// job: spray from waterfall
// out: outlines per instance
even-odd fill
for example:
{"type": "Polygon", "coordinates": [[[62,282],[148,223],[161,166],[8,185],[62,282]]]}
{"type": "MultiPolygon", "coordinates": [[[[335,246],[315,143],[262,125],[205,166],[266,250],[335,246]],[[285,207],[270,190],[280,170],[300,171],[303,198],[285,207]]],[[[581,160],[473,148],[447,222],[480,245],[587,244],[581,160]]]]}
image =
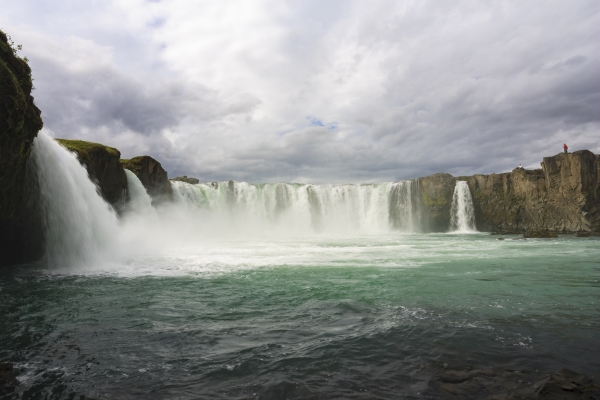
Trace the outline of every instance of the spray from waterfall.
{"type": "Polygon", "coordinates": [[[451,209],[451,220],[450,229],[454,232],[476,232],[476,228],[475,213],[471,194],[467,182],[463,181],[457,181],[454,191],[451,209]]]}
{"type": "Polygon", "coordinates": [[[172,182],[175,201],[182,207],[188,210],[190,215],[203,211],[204,222],[216,219],[222,224],[228,224],[236,231],[252,231],[258,234],[268,232],[294,234],[308,234],[321,233],[334,234],[363,233],[367,234],[386,233],[391,231],[414,232],[420,230],[420,218],[416,198],[419,192],[415,181],[403,181],[391,183],[358,185],[354,184],[338,185],[316,185],[279,183],[271,184],[252,184],[244,182],[229,182],[206,184],[190,184],[182,182],[172,182]]]}
{"type": "Polygon", "coordinates": [[[128,199],[120,219],[110,205],[101,197],[95,184],[90,180],[87,172],[74,155],[62,147],[42,131],[34,141],[29,168],[39,188],[45,247],[45,263],[52,268],[93,265],[114,260],[154,254],[168,248],[192,246],[211,241],[311,236],[316,234],[339,235],[388,234],[392,232],[420,232],[419,188],[416,180],[378,184],[313,185],[280,183],[268,184],[253,184],[244,182],[200,183],[171,182],[174,201],[154,208],[147,192],[135,174],[126,170],[128,199]]]}
{"type": "Polygon", "coordinates": [[[151,199],[143,185],[137,176],[132,171],[125,169],[128,188],[128,195],[129,199],[125,206],[125,212],[129,215],[133,214],[136,215],[150,215],[155,213],[151,199]]]}
{"type": "Polygon", "coordinates": [[[74,154],[66,150],[45,133],[41,131],[34,141],[28,169],[35,172],[39,188],[45,243],[45,262],[52,267],[67,267],[93,264],[100,257],[104,257],[108,251],[118,230],[118,221],[115,212],[100,196],[94,183],[89,179],[87,171],[79,162],[74,154]]]}

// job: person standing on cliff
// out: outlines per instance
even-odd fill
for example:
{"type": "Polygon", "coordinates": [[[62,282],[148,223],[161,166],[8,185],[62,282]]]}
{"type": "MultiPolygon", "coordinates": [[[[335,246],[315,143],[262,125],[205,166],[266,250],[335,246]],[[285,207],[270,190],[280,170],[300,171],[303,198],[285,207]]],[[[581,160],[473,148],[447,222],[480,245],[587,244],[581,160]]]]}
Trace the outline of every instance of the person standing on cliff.
{"type": "Polygon", "coordinates": [[[568,151],[568,147],[566,143],[563,145],[564,151],[565,155],[568,151]]]}

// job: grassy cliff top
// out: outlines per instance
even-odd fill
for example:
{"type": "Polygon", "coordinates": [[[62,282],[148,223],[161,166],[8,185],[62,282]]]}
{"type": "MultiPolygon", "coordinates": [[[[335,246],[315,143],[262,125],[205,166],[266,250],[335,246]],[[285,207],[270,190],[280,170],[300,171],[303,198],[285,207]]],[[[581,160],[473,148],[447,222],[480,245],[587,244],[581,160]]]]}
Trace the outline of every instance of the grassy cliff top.
{"type": "Polygon", "coordinates": [[[120,153],[117,149],[97,143],[78,140],[58,139],[54,139],[60,144],[68,150],[77,152],[79,160],[91,165],[92,159],[96,156],[102,154],[118,158],[120,158],[120,153]]]}

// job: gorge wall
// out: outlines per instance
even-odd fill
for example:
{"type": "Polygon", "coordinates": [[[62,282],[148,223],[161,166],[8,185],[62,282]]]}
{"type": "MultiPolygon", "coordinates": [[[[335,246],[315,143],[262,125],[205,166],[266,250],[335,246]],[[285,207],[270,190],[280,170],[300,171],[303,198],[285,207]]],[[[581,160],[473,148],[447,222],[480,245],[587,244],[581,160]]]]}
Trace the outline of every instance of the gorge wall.
{"type": "Polygon", "coordinates": [[[0,266],[32,261],[41,257],[42,248],[39,223],[40,219],[36,218],[37,208],[35,202],[35,188],[26,186],[27,163],[31,149],[32,142],[43,125],[40,111],[35,105],[31,95],[32,87],[31,70],[25,59],[20,58],[4,32],[0,31],[0,241],[2,249],[0,260],[0,266]]]}
{"type": "Polygon", "coordinates": [[[542,169],[526,170],[518,168],[508,173],[472,176],[459,178],[467,181],[474,200],[478,229],[484,231],[511,231],[546,230],[556,232],[600,231],[600,157],[585,149],[571,153],[563,153],[542,159],[542,169]]]}

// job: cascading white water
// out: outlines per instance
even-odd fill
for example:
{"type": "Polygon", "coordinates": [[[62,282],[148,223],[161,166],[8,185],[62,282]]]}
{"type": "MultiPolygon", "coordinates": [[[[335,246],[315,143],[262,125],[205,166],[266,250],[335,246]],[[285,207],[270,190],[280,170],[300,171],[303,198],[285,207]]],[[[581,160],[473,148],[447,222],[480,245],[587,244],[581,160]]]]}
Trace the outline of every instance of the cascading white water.
{"type": "Polygon", "coordinates": [[[143,185],[137,176],[132,171],[125,169],[127,179],[129,200],[125,206],[126,212],[130,214],[146,215],[155,213],[151,199],[143,185]]]}
{"type": "Polygon", "coordinates": [[[471,194],[467,182],[463,181],[457,181],[456,184],[453,195],[453,199],[451,209],[451,221],[450,230],[456,232],[476,232],[476,228],[475,213],[471,194]]]}
{"type": "Polygon", "coordinates": [[[341,185],[316,185],[279,183],[273,184],[251,184],[244,182],[201,184],[194,185],[181,182],[172,182],[176,201],[190,210],[205,210],[213,217],[243,228],[254,227],[255,232],[276,229],[300,234],[317,232],[334,233],[357,232],[369,234],[373,233],[388,232],[390,228],[406,232],[414,232],[419,230],[420,219],[418,215],[417,201],[412,198],[418,194],[416,181],[402,181],[392,183],[357,185],[353,184],[341,185]]]}
{"type": "Polygon", "coordinates": [[[135,174],[126,170],[129,198],[123,209],[123,218],[119,221],[115,212],[100,196],[97,188],[75,156],[42,131],[34,141],[29,169],[36,177],[40,193],[40,205],[44,221],[44,234],[46,245],[46,264],[51,267],[88,266],[118,258],[123,259],[159,252],[164,248],[193,245],[211,240],[245,240],[249,238],[312,235],[316,233],[343,235],[387,233],[391,231],[416,232],[420,230],[418,182],[414,180],[380,184],[315,185],[278,183],[274,184],[252,184],[243,182],[203,183],[194,185],[182,182],[171,182],[175,201],[155,209],[145,189],[135,174]]]}
{"type": "Polygon", "coordinates": [[[52,267],[68,267],[76,265],[89,265],[94,263],[102,253],[107,252],[118,230],[118,221],[115,212],[99,195],[96,187],[89,178],[86,170],[79,162],[74,154],[68,151],[43,132],[40,132],[33,143],[29,169],[35,173],[40,192],[40,205],[42,209],[46,252],[45,256],[47,264],[52,267]]]}

